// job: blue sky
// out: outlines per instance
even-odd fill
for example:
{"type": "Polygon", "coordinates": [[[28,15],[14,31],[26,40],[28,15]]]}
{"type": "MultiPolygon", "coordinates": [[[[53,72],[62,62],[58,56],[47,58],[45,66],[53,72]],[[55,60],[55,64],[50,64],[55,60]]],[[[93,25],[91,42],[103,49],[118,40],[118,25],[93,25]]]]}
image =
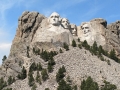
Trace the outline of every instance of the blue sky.
{"type": "Polygon", "coordinates": [[[47,17],[54,11],[60,14],[61,17],[64,17],[69,19],[70,23],[73,23],[77,25],[77,26],[81,24],[81,22],[85,22],[95,18],[102,18],[106,20],[107,20],[108,24],[114,22],[118,20],[120,20],[120,0],[0,0],[0,64],[2,63],[2,59],[4,55],[6,55],[8,56],[10,50],[11,44],[16,32],[16,30],[18,23],[18,19],[22,14],[25,11],[36,11],[46,16],[47,17]]]}

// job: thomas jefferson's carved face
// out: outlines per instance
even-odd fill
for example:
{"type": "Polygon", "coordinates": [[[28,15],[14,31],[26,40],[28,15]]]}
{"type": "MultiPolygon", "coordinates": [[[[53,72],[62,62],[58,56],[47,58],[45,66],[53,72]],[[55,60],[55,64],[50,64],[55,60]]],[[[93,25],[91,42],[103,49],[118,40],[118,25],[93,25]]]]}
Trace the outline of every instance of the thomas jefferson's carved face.
{"type": "Polygon", "coordinates": [[[65,29],[69,28],[69,23],[68,19],[64,18],[63,18],[61,22],[61,23],[65,29]]]}
{"type": "Polygon", "coordinates": [[[60,17],[58,13],[55,12],[51,14],[49,18],[49,23],[53,25],[59,25],[60,21],[60,17]]]}
{"type": "Polygon", "coordinates": [[[90,30],[88,24],[83,24],[82,29],[84,35],[87,36],[89,35],[91,31],[90,30]]]}

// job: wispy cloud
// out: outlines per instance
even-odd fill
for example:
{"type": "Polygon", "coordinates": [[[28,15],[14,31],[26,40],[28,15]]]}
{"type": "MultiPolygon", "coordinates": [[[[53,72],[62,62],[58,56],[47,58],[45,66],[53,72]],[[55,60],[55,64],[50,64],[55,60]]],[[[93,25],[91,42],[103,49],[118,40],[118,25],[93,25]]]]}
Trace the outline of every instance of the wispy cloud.
{"type": "Polygon", "coordinates": [[[102,8],[94,8],[90,9],[86,14],[85,12],[84,17],[89,18],[93,18],[91,17],[95,16],[95,14],[102,8]]]}
{"type": "MultiPolygon", "coordinates": [[[[52,4],[52,6],[48,8],[48,7],[43,9],[43,13],[45,16],[49,16],[52,12],[57,11],[61,11],[62,9],[66,9],[72,6],[76,6],[74,5],[79,4],[85,1],[88,1],[86,0],[73,0],[75,1],[71,0],[61,0],[59,1],[58,1],[52,4]]],[[[65,16],[67,15],[62,15],[65,16]]]]}
{"type": "Polygon", "coordinates": [[[11,42],[11,40],[10,42],[8,37],[10,36],[9,30],[10,30],[9,24],[8,26],[7,24],[7,20],[6,15],[8,10],[10,10],[13,6],[17,4],[21,1],[23,0],[0,0],[0,22],[1,20],[0,25],[0,63],[1,65],[1,61],[3,57],[3,55],[8,55],[9,53],[10,48],[11,44],[12,43],[8,43],[11,42]]]}
{"type": "Polygon", "coordinates": [[[11,43],[0,43],[0,50],[3,50],[8,49],[11,45],[11,43]]]}
{"type": "Polygon", "coordinates": [[[86,10],[85,13],[82,14],[80,18],[81,21],[88,21],[94,18],[101,18],[99,17],[94,17],[100,13],[98,12],[104,8],[104,5],[103,4],[99,4],[98,6],[97,2],[98,4],[97,0],[93,0],[95,1],[90,5],[92,7],[88,7],[90,8],[86,10]]]}

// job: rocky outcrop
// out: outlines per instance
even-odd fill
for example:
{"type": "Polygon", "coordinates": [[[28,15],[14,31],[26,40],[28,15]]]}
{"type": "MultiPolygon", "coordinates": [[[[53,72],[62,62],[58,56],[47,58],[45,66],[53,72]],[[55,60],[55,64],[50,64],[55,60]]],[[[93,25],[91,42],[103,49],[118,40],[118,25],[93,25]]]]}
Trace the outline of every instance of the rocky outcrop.
{"type": "Polygon", "coordinates": [[[113,33],[117,35],[118,35],[119,38],[120,28],[120,21],[117,21],[117,22],[109,24],[107,27],[108,29],[109,30],[113,33]]]}
{"type": "Polygon", "coordinates": [[[26,56],[27,48],[29,45],[30,47],[30,43],[31,43],[35,33],[36,33],[36,31],[40,25],[40,24],[45,17],[45,16],[42,15],[37,12],[30,12],[27,11],[23,12],[22,16],[19,18],[18,23],[18,27],[16,33],[16,35],[12,43],[12,44],[9,57],[15,57],[17,55],[22,54],[26,56]]]}
{"type": "Polygon", "coordinates": [[[115,49],[116,50],[116,54],[117,54],[119,58],[120,56],[120,43],[119,32],[120,34],[119,29],[120,31],[119,25],[120,27],[120,23],[118,20],[117,22],[109,24],[108,26],[107,24],[107,30],[106,35],[107,41],[106,48],[109,52],[111,49],[115,49]]]}
{"type": "MultiPolygon", "coordinates": [[[[71,47],[69,51],[65,51],[64,53],[61,53],[55,56],[54,59],[56,63],[56,65],[54,67],[54,71],[51,73],[49,73],[49,79],[46,81],[42,81],[42,84],[40,85],[36,83],[37,87],[38,90],[44,90],[45,88],[49,88],[51,90],[56,90],[58,85],[58,83],[56,81],[56,73],[58,72],[59,68],[63,66],[64,65],[66,69],[66,73],[64,79],[65,79],[69,76],[70,76],[70,80],[72,80],[72,83],[70,84],[77,85],[79,87],[81,82],[82,80],[88,78],[86,77],[90,76],[94,79],[93,80],[97,82],[99,86],[102,86],[104,81],[105,80],[111,83],[116,85],[118,89],[119,90],[120,88],[120,83],[119,85],[120,79],[120,64],[117,63],[110,59],[106,57],[104,57],[106,60],[106,61],[101,61],[98,57],[93,55],[88,51],[84,49],[74,48],[71,47]],[[110,61],[110,65],[108,65],[107,60],[108,60],[110,61]]],[[[29,90],[30,88],[28,84],[28,78],[27,78],[23,80],[18,80],[9,86],[9,88],[11,88],[19,90],[19,89],[24,90],[29,90]]],[[[33,56],[35,61],[35,62],[40,61],[42,65],[44,68],[48,68],[46,67],[46,63],[44,63],[44,61],[37,56],[33,56]]],[[[34,74],[36,73],[35,71],[34,74]]],[[[77,89],[80,90],[79,88],[77,89]]]]}
{"type": "MultiPolygon", "coordinates": [[[[70,24],[69,20],[65,18],[61,18],[59,14],[55,12],[53,13],[48,17],[46,17],[42,15],[37,12],[31,12],[25,11],[19,19],[18,22],[18,26],[15,37],[12,43],[10,54],[8,58],[0,67],[0,77],[4,77],[6,81],[10,75],[11,76],[15,77],[16,81],[16,82],[7,87],[12,87],[13,89],[20,90],[18,89],[25,90],[29,90],[30,88],[28,84],[28,78],[27,78],[23,80],[17,80],[17,75],[22,72],[21,71],[23,66],[24,66],[28,74],[30,65],[34,62],[38,63],[40,62],[43,67],[43,68],[47,68],[48,62],[44,62],[44,61],[40,56],[40,55],[34,53],[33,51],[38,51],[40,52],[44,50],[51,51],[57,51],[58,55],[54,57],[56,64],[54,67],[54,71],[51,73],[49,73],[49,79],[45,82],[42,81],[42,85],[35,84],[37,85],[37,89],[42,90],[49,87],[50,89],[51,90],[56,90],[58,84],[56,81],[56,74],[59,68],[63,65],[65,66],[67,72],[66,73],[66,79],[68,75],[73,80],[72,83],[73,85],[77,85],[79,86],[82,80],[88,78],[86,77],[91,76],[99,85],[99,86],[103,85],[103,81],[105,80],[110,82],[116,85],[120,90],[120,86],[119,84],[120,80],[119,76],[120,76],[119,70],[120,72],[120,65],[112,60],[104,56],[105,60],[106,61],[101,61],[98,57],[93,55],[88,51],[84,49],[80,49],[76,47],[74,49],[71,45],[73,38],[76,42],[78,38],[82,41],[86,40],[91,46],[95,41],[96,41],[98,45],[102,45],[105,50],[109,51],[114,48],[118,56],[120,55],[120,44],[119,35],[120,25],[120,21],[118,21],[109,25],[107,25],[107,21],[101,18],[94,19],[88,22],[84,22],[79,26],[74,25],[76,24],[70,24]],[[62,46],[64,42],[68,44],[70,49],[69,51],[65,51],[62,46]],[[59,53],[59,49],[63,49],[63,53],[59,53]],[[108,60],[110,64],[108,66],[107,60],[108,60]]],[[[34,77],[36,74],[36,70],[33,75],[34,77]]],[[[80,43],[81,42],[77,42],[77,44],[80,43]]]]}
{"type": "Polygon", "coordinates": [[[46,18],[46,17],[42,15],[37,12],[30,12],[26,11],[26,13],[25,11],[19,19],[18,22],[18,26],[15,38],[14,39],[12,44],[10,53],[9,57],[15,56],[21,54],[25,56],[27,56],[27,51],[32,52],[27,49],[33,48],[36,43],[38,44],[43,43],[52,43],[56,48],[56,46],[60,46],[65,42],[70,45],[73,39],[72,34],[70,32],[69,28],[64,28],[62,24],[61,23],[60,19],[61,17],[56,12],[52,13],[50,17],[46,18]],[[55,15],[58,15],[58,18],[55,17],[55,15]]]}
{"type": "Polygon", "coordinates": [[[99,46],[100,45],[104,46],[106,43],[105,35],[107,23],[104,19],[98,18],[99,19],[94,19],[89,22],[83,22],[78,28],[78,36],[81,40],[82,41],[87,40],[87,41],[91,46],[94,42],[95,40],[99,46]]]}
{"type": "Polygon", "coordinates": [[[120,22],[118,21],[114,23],[107,25],[107,21],[101,18],[96,18],[98,19],[94,19],[89,22],[84,22],[80,24],[82,25],[78,26],[78,32],[77,30],[78,36],[79,37],[81,41],[87,40],[87,41],[91,46],[94,42],[95,41],[96,41],[98,45],[102,45],[105,50],[110,51],[112,50],[110,49],[115,49],[116,52],[119,57],[120,53],[120,45],[119,32],[120,34],[119,30],[120,22]]]}

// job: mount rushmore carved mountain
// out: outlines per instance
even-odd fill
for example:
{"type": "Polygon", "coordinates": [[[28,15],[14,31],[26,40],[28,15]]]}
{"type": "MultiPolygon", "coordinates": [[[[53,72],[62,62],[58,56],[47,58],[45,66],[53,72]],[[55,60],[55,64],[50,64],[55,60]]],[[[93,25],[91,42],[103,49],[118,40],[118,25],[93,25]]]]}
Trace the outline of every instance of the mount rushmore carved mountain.
{"type": "MultiPolygon", "coordinates": [[[[64,72],[63,78],[66,82],[68,78],[71,79],[70,84],[68,81],[70,87],[75,87],[76,85],[77,89],[63,89],[66,90],[82,90],[80,87],[82,80],[85,79],[90,76],[94,81],[98,83],[99,88],[103,87],[104,85],[104,81],[106,81],[117,86],[118,90],[120,90],[120,66],[119,62],[120,50],[120,38],[119,34],[120,30],[120,21],[113,23],[107,25],[107,21],[101,18],[97,18],[92,20],[88,22],[82,22],[79,27],[74,24],[71,24],[67,18],[62,18],[58,13],[54,12],[48,17],[46,17],[43,15],[37,12],[33,12],[25,11],[22,15],[18,20],[18,25],[17,29],[16,34],[12,43],[11,49],[8,58],[4,61],[0,67],[0,75],[1,81],[3,77],[4,78],[4,82],[6,81],[11,83],[6,83],[6,85],[1,86],[0,89],[4,89],[11,88],[14,90],[30,90],[32,87],[32,90],[64,90],[62,89],[57,89],[61,86],[60,85],[56,79],[57,75],[56,74],[63,65],[66,70],[66,72],[64,72]],[[113,60],[115,58],[110,58],[110,55],[107,55],[103,53],[98,56],[99,51],[98,47],[100,46],[106,51],[104,52],[110,53],[112,49],[116,54],[115,59],[117,58],[117,61],[113,60]],[[37,82],[36,76],[40,73],[42,74],[39,77],[40,81],[41,81],[40,86],[37,82]],[[93,50],[95,43],[98,44],[95,46],[98,46],[96,50],[97,54],[89,50],[93,50]],[[85,42],[89,43],[87,44],[88,48],[84,47],[85,42]],[[43,66],[42,67],[42,72],[39,65],[43,66]],[[42,75],[45,74],[45,71],[48,75],[42,75]],[[53,63],[52,59],[53,61],[54,59],[54,64],[50,64],[53,63]],[[36,70],[34,65],[36,64],[36,70]],[[32,85],[30,82],[31,79],[32,85]],[[31,71],[32,69],[32,73],[31,75],[31,71]],[[47,80],[45,79],[47,77],[47,80]],[[39,71],[38,69],[39,66],[39,71]],[[23,76],[26,75],[25,77],[23,76]]],[[[114,90],[116,89],[112,89],[110,90],[114,90]]],[[[67,83],[66,86],[68,85],[67,83]]],[[[99,89],[94,89],[97,90],[99,89]]]]}

